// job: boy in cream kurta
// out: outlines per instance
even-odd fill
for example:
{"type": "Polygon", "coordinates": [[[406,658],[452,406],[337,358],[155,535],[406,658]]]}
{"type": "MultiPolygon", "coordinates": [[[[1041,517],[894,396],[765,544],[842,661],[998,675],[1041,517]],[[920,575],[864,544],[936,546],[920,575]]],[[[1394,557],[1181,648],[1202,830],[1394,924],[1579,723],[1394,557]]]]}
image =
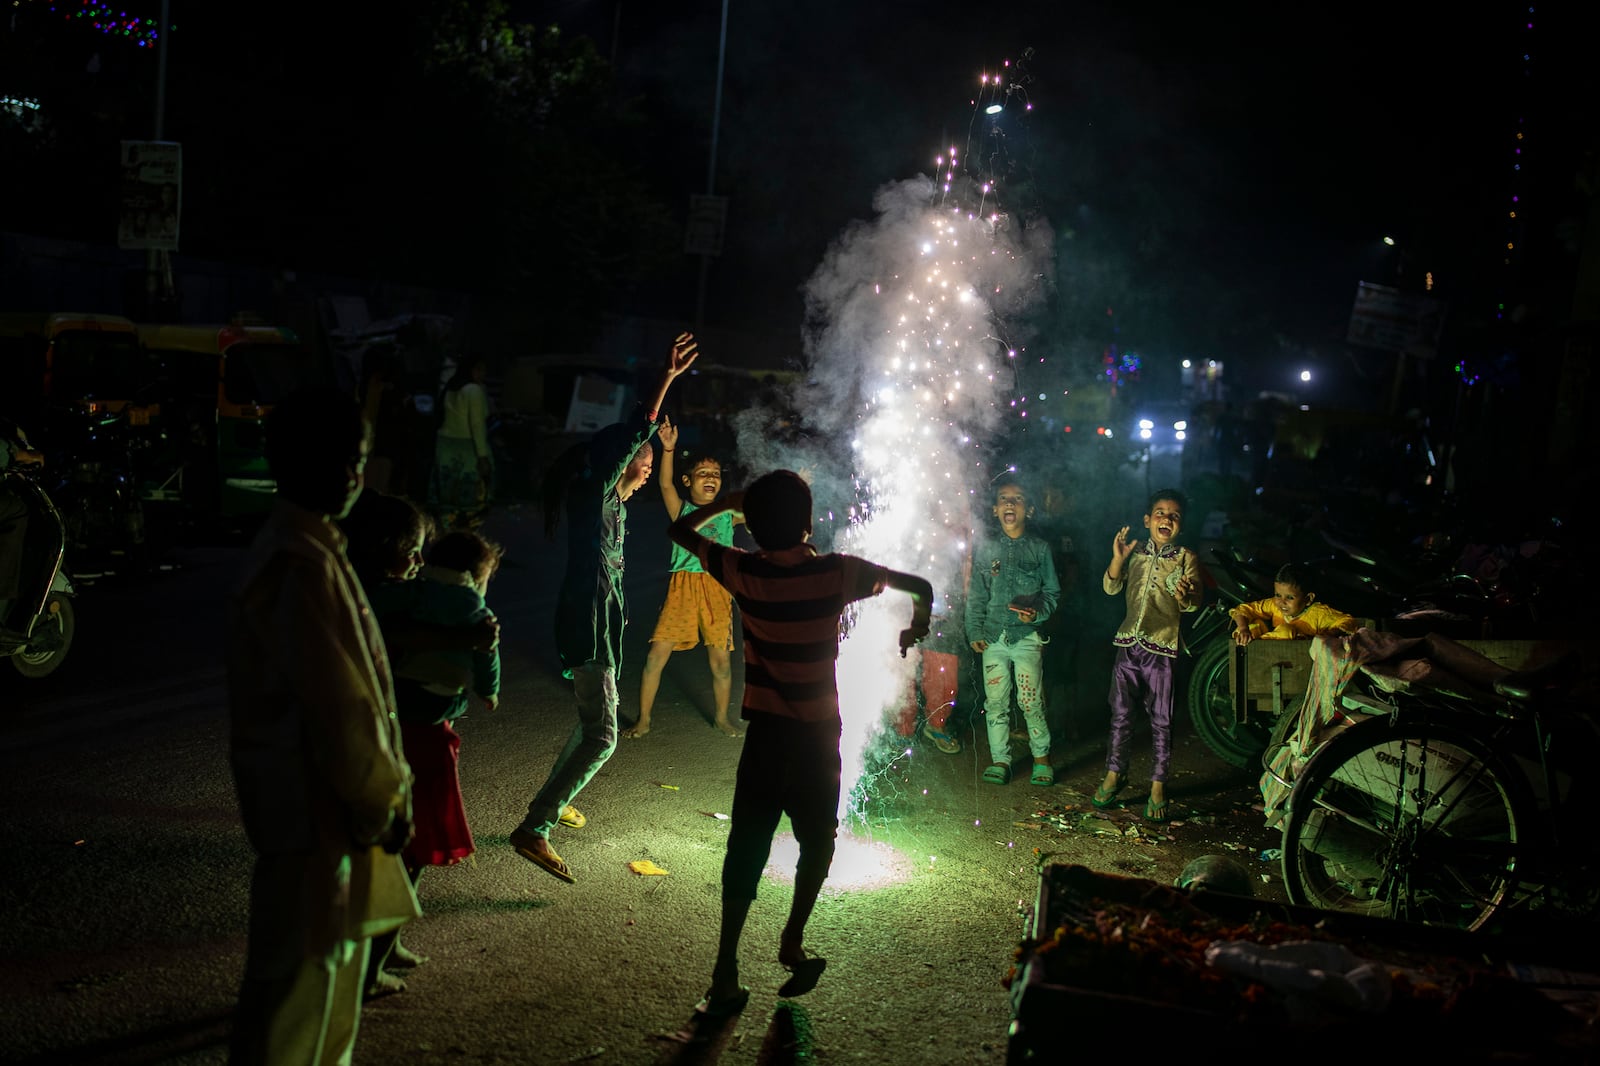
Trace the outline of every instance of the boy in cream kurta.
{"type": "Polygon", "coordinates": [[[1103,592],[1113,596],[1126,589],[1127,613],[1112,642],[1119,648],[1113,671],[1110,700],[1112,710],[1106,776],[1091,802],[1097,808],[1111,807],[1123,782],[1134,707],[1141,706],[1149,714],[1152,730],[1153,765],[1145,818],[1159,823],[1169,819],[1164,789],[1170,758],[1173,663],[1181,648],[1180,615],[1199,609],[1201,597],[1198,567],[1193,551],[1176,546],[1186,499],[1176,489],[1162,489],[1151,496],[1143,522],[1151,537],[1143,544],[1127,539],[1129,527],[1123,527],[1114,538],[1112,559],[1103,578],[1103,592]]]}
{"type": "Polygon", "coordinates": [[[251,886],[248,951],[235,1024],[231,1061],[255,1063],[349,1063],[358,1026],[371,937],[399,927],[420,913],[399,853],[410,837],[410,771],[404,759],[385,646],[333,520],[344,516],[360,492],[367,445],[358,407],[342,394],[318,390],[296,394],[278,406],[269,425],[268,451],[280,497],[248,552],[228,608],[228,677],[231,718],[230,759],[246,835],[257,855],[251,886]]]}

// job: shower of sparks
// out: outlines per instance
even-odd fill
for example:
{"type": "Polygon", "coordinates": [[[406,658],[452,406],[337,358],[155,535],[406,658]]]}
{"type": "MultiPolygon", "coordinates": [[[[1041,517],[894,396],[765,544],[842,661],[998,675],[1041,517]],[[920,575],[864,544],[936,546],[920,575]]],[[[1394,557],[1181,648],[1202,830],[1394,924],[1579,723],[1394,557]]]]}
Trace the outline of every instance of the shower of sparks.
{"type": "MultiPolygon", "coordinates": [[[[910,880],[914,865],[913,860],[885,843],[843,835],[838,840],[827,880],[827,890],[834,892],[863,891],[886,887],[910,880]]],[[[778,883],[792,883],[799,853],[798,845],[791,833],[784,832],[775,836],[765,875],[778,883]]],[[[934,862],[930,857],[927,868],[934,869],[934,862]]]]}
{"type": "MultiPolygon", "coordinates": [[[[856,344],[857,402],[850,444],[855,504],[835,542],[836,549],[930,578],[945,609],[950,595],[959,592],[961,565],[978,511],[975,492],[989,481],[979,444],[993,435],[1008,406],[1015,379],[997,332],[990,295],[1013,275],[1020,253],[1012,229],[958,207],[902,204],[902,210],[881,216],[876,252],[900,261],[899,269],[857,286],[858,296],[838,308],[856,344]]],[[[838,674],[843,720],[843,782],[856,783],[867,768],[868,754],[885,722],[912,701],[917,655],[899,657],[897,637],[910,615],[904,596],[889,593],[858,605],[839,650],[838,674]]],[[[845,797],[847,811],[861,799],[854,788],[845,797]]]]}
{"type": "MultiPolygon", "coordinates": [[[[989,511],[990,456],[1004,421],[1026,415],[1026,395],[1019,380],[1025,347],[1007,337],[1007,322],[1041,298],[1053,268],[1053,236],[1046,221],[1008,210],[1002,199],[1007,179],[1017,168],[1009,153],[1019,119],[1032,108],[1024,88],[1031,78],[1009,62],[1001,75],[982,75],[966,149],[950,146],[934,158],[934,174],[886,184],[874,195],[874,220],[852,224],[838,235],[806,286],[808,381],[794,391],[788,412],[746,411],[736,419],[740,456],[754,473],[784,466],[805,473],[812,484],[819,549],[844,552],[929,579],[935,591],[933,629],[961,632],[960,620],[948,614],[962,590],[962,569],[974,527],[989,511]]],[[[908,597],[892,590],[854,606],[845,618],[836,671],[843,722],[841,821],[867,821],[864,805],[875,782],[894,792],[895,763],[914,754],[890,724],[914,714],[917,650],[902,658],[897,637],[912,617],[908,597]]]]}

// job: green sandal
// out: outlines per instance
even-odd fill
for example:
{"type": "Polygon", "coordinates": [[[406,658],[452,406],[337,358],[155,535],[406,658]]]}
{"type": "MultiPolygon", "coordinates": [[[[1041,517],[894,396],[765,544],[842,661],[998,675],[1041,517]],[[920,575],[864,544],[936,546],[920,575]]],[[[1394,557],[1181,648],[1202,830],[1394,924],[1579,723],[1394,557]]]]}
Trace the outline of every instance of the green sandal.
{"type": "Polygon", "coordinates": [[[1165,798],[1158,803],[1153,800],[1147,799],[1144,813],[1144,817],[1148,820],[1155,823],[1166,823],[1169,819],[1169,803],[1165,798]]]}
{"type": "Polygon", "coordinates": [[[1117,796],[1124,784],[1120,781],[1108,790],[1102,786],[1097,788],[1091,800],[1092,806],[1097,809],[1106,809],[1117,805],[1117,796]]]}
{"type": "Polygon", "coordinates": [[[1045,787],[1053,785],[1055,780],[1053,768],[1049,763],[1043,763],[1035,762],[1032,767],[1030,782],[1033,786],[1045,787]]]}
{"type": "Polygon", "coordinates": [[[925,724],[922,731],[923,736],[930,740],[936,747],[940,751],[947,754],[959,754],[962,750],[960,741],[956,737],[936,729],[930,724],[925,724]]]}
{"type": "Polygon", "coordinates": [[[982,779],[987,782],[998,785],[1004,785],[1009,783],[1011,776],[1011,769],[1009,764],[999,763],[993,763],[982,772],[982,779]]]}

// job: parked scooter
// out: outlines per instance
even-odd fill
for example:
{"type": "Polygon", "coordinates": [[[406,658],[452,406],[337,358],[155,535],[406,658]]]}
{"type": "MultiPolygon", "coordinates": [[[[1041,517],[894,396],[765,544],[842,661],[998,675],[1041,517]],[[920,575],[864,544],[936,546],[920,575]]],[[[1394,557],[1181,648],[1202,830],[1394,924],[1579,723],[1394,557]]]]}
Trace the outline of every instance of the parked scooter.
{"type": "Polygon", "coordinates": [[[92,400],[58,414],[50,460],[57,474],[51,492],[64,524],[67,547],[79,577],[87,581],[104,572],[140,573],[152,566],[144,510],[135,463],[146,441],[130,430],[128,409],[113,413],[92,400]]]}
{"type": "Polygon", "coordinates": [[[8,461],[0,471],[0,491],[11,517],[0,526],[0,535],[10,539],[0,549],[0,559],[14,559],[19,566],[15,593],[0,613],[0,659],[7,660],[26,678],[43,678],[57,670],[68,655],[75,635],[74,588],[64,568],[65,538],[62,517],[38,480],[41,465],[22,437],[22,447],[8,449],[8,461]]]}

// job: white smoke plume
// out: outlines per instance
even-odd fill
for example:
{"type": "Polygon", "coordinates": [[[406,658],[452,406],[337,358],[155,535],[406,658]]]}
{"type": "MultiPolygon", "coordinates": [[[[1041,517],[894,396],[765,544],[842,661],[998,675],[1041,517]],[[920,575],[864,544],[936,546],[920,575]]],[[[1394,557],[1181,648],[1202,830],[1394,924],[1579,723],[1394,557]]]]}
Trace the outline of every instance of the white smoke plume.
{"type": "MultiPolygon", "coordinates": [[[[1015,353],[1002,326],[1040,296],[1051,274],[1053,237],[1046,222],[1021,222],[997,210],[982,216],[940,201],[934,180],[923,176],[882,186],[874,198],[874,219],[853,223],[837,237],[807,284],[806,382],[785,399],[788,410],[749,409],[736,420],[741,461],[755,474],[783,466],[804,473],[813,484],[819,549],[847,552],[930,579],[937,595],[935,629],[961,622],[944,615],[950,596],[959,594],[972,529],[987,513],[989,483],[998,472],[986,469],[986,447],[998,433],[1016,392],[1015,353]]],[[[896,637],[911,615],[906,597],[892,592],[860,605],[841,645],[838,674],[843,716],[846,796],[862,769],[864,749],[911,697],[917,655],[900,659],[896,637]]]]}

